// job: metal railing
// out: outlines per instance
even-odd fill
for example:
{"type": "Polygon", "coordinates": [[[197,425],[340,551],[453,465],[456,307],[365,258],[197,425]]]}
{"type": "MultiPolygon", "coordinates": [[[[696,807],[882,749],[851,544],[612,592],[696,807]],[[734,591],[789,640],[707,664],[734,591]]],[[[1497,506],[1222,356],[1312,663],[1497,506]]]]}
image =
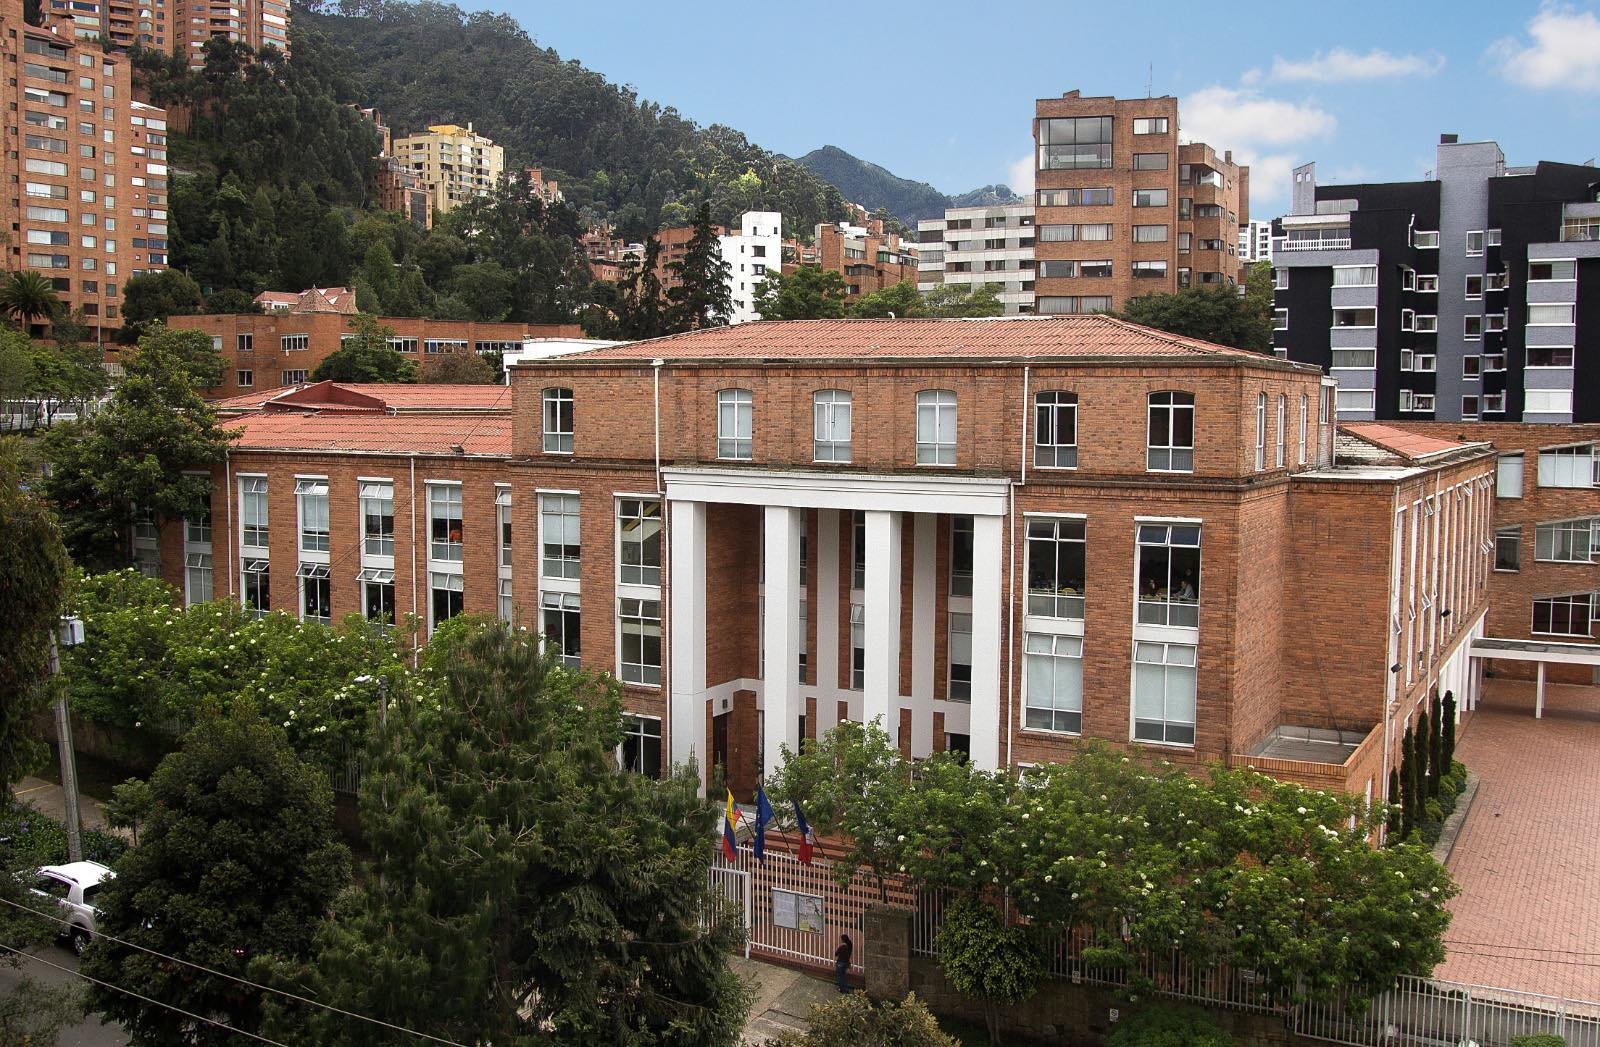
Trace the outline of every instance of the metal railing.
{"type": "Polygon", "coordinates": [[[1286,1016],[1289,1029],[1300,1035],[1358,1047],[1386,1047],[1390,1045],[1475,1044],[1479,1047],[1508,1047],[1514,1037],[1547,1032],[1563,1037],[1568,1047],[1600,1047],[1600,1003],[1570,1000],[1520,991],[1410,977],[1406,977],[1360,1012],[1352,1013],[1340,1002],[1296,1007],[1286,1016]]]}
{"type": "Polygon", "coordinates": [[[1342,237],[1324,237],[1312,239],[1301,239],[1279,238],[1274,241],[1273,251],[1285,251],[1342,250],[1351,248],[1351,240],[1349,236],[1342,237]]]}

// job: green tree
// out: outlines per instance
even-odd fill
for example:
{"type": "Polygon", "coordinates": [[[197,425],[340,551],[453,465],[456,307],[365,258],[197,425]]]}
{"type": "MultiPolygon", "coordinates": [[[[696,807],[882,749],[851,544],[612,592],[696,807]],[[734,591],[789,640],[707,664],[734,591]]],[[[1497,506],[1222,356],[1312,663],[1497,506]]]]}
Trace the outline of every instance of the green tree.
{"type": "Polygon", "coordinates": [[[418,366],[391,346],[388,340],[394,337],[394,331],[369,314],[361,313],[352,317],[348,323],[352,335],[342,340],[339,349],[327,357],[315,368],[310,377],[314,381],[328,380],[357,383],[413,383],[417,381],[418,366]]]}
{"type": "Polygon", "coordinates": [[[1441,758],[1441,765],[1447,772],[1453,769],[1456,743],[1456,714],[1457,704],[1453,691],[1446,691],[1443,701],[1443,715],[1444,723],[1441,742],[1442,751],[1441,758]]]}
{"type": "MultiPolygon", "coordinates": [[[[335,836],[332,795],[325,771],[305,764],[291,751],[283,733],[243,708],[234,715],[200,724],[160,766],[149,783],[154,806],[142,843],[123,857],[116,877],[100,891],[97,920],[105,935],[95,939],[84,959],[84,973],[163,1003],[253,1032],[260,1027],[263,993],[164,960],[158,953],[245,978],[253,961],[298,961],[308,955],[315,931],[349,877],[349,853],[335,836]]],[[[233,1044],[236,1034],[193,1022],[164,1007],[97,986],[90,991],[90,1006],[123,1025],[135,1045],[233,1044]]]]}
{"type": "Polygon", "coordinates": [[[199,285],[183,271],[170,268],[131,276],[123,284],[122,295],[123,325],[118,334],[119,341],[129,345],[142,337],[153,321],[166,322],[171,316],[199,314],[205,304],[199,285]]]}
{"type": "Polygon", "coordinates": [[[445,286],[445,292],[463,302],[472,320],[496,322],[502,321],[510,316],[515,306],[516,276],[497,261],[489,260],[457,266],[445,286]]]}
{"type": "MultiPolygon", "coordinates": [[[[659,781],[618,771],[613,751],[621,738],[620,688],[606,679],[564,669],[531,634],[493,622],[468,621],[428,645],[438,696],[396,695],[373,744],[361,794],[361,818],[372,864],[320,932],[315,959],[298,967],[285,964],[280,976],[330,1004],[459,1042],[506,1044],[734,1044],[743,1026],[748,997],[725,959],[741,933],[736,921],[706,920],[715,809],[698,795],[693,769],[659,781]]],[[[392,1043],[392,1034],[333,1015],[285,1009],[274,1038],[333,1045],[392,1043]]]]}
{"type": "Polygon", "coordinates": [[[1145,294],[1129,299],[1121,312],[1114,314],[1121,319],[1189,338],[1265,353],[1271,350],[1271,302],[1263,309],[1256,298],[1240,294],[1236,287],[1188,288],[1172,293],[1145,294]]]}
{"type": "Polygon", "coordinates": [[[774,270],[756,286],[754,302],[756,311],[763,320],[807,320],[839,318],[845,316],[847,290],[843,278],[837,271],[825,270],[816,265],[802,265],[789,274],[782,274],[774,270]]]}
{"type": "Polygon", "coordinates": [[[0,311],[26,331],[36,322],[50,319],[62,312],[62,305],[49,279],[34,270],[15,270],[0,278],[0,311]]]}
{"type": "Polygon", "coordinates": [[[46,986],[24,976],[8,993],[0,997],[0,1044],[18,1047],[57,1044],[60,1032],[68,1025],[81,1020],[83,1013],[83,997],[76,985],[46,986]]]}
{"type": "Polygon", "coordinates": [[[137,847],[139,829],[153,811],[154,799],[148,782],[138,778],[130,778],[112,788],[111,800],[101,803],[107,824],[113,828],[129,829],[133,843],[137,847]]]}
{"type": "Polygon", "coordinates": [[[838,1000],[813,1006],[808,1016],[809,1031],[787,1031],[766,1042],[768,1047],[959,1047],[959,1041],[941,1030],[935,1017],[913,992],[900,1001],[874,1002],[863,993],[856,992],[841,996],[838,1000]]]}
{"type": "Polygon", "coordinates": [[[703,203],[696,212],[691,235],[682,256],[667,264],[678,282],[667,292],[669,330],[676,332],[727,325],[732,315],[731,293],[728,282],[731,266],[722,256],[719,237],[712,223],[709,205],[703,203]]]}
{"type": "Polygon", "coordinates": [[[850,315],[862,318],[883,318],[891,316],[901,318],[926,315],[926,307],[923,296],[912,281],[907,280],[859,297],[850,307],[850,315]]]}
{"type": "Polygon", "coordinates": [[[1403,736],[1400,750],[1401,762],[1399,770],[1401,781],[1401,837],[1408,838],[1419,824],[1419,810],[1417,766],[1414,756],[1414,728],[1408,726],[1403,736]]]}
{"type": "Polygon", "coordinates": [[[1391,768],[1389,774],[1388,804],[1386,818],[1387,840],[1397,841],[1401,838],[1403,831],[1401,819],[1403,798],[1399,768],[1391,768]]]}
{"type": "Polygon", "coordinates": [[[0,794],[9,797],[9,786],[35,767],[44,750],[36,726],[50,696],[47,686],[50,649],[69,578],[69,566],[58,523],[44,502],[23,484],[23,449],[18,437],[0,438],[0,526],[7,537],[7,554],[0,558],[0,794]]]}
{"type": "Polygon", "coordinates": [[[135,506],[150,508],[160,521],[199,515],[209,504],[211,489],[210,467],[222,463],[228,435],[219,427],[213,411],[195,389],[199,371],[210,367],[219,376],[221,363],[204,333],[159,330],[142,341],[105,408],[90,418],[52,428],[43,445],[53,468],[42,486],[62,521],[67,546],[80,564],[113,565],[127,561],[135,506]]]}
{"type": "Polygon", "coordinates": [[[923,295],[923,315],[935,317],[974,317],[999,316],[1005,312],[994,284],[975,285],[943,284],[931,289],[923,295]]]}
{"type": "Polygon", "coordinates": [[[629,339],[643,339],[657,337],[665,333],[667,324],[665,296],[658,273],[660,262],[660,242],[652,235],[645,240],[645,250],[642,258],[630,258],[625,265],[621,282],[623,289],[619,312],[620,336],[629,339]]]}
{"type": "Polygon", "coordinates": [[[1428,798],[1436,793],[1434,782],[1437,776],[1437,769],[1431,765],[1430,726],[1430,718],[1425,708],[1419,714],[1418,720],[1413,740],[1417,779],[1417,792],[1419,815],[1419,823],[1423,820],[1420,816],[1424,809],[1428,798]]]}
{"type": "Polygon", "coordinates": [[[1107,1047],[1235,1047],[1237,1041],[1201,1010],[1157,1003],[1134,1010],[1118,1023],[1106,1041],[1107,1047]]]}
{"type": "Polygon", "coordinates": [[[1022,1003],[1033,995],[1045,972],[1044,956],[1031,927],[1007,922],[995,907],[975,898],[963,897],[951,904],[944,913],[944,921],[937,938],[940,967],[956,991],[982,1002],[991,1044],[1001,1044],[1000,1007],[1022,1003]]]}
{"type": "Polygon", "coordinates": [[[259,314],[261,310],[260,306],[248,292],[234,287],[228,287],[213,292],[205,297],[204,312],[208,314],[226,314],[230,315],[251,314],[259,314]]]}
{"type": "Polygon", "coordinates": [[[458,352],[433,356],[425,361],[421,373],[423,381],[432,384],[494,384],[495,372],[493,366],[476,352],[458,352]]]}

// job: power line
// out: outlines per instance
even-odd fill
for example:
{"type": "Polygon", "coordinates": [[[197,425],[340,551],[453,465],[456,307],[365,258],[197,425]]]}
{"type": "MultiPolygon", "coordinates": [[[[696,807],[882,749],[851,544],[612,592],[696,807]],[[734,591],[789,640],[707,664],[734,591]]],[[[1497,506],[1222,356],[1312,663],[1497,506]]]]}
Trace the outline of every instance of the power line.
{"type": "Polygon", "coordinates": [[[1528,962],[1534,962],[1591,968],[1600,968],[1600,962],[1549,957],[1519,955],[1510,953],[1484,952],[1465,950],[1457,950],[1447,955],[1452,957],[1469,958],[1488,958],[1528,962]]]}
{"type": "Polygon", "coordinates": [[[1567,955],[1593,957],[1600,957],[1600,951],[1589,951],[1565,949],[1552,947],[1524,946],[1501,942],[1482,942],[1447,939],[1441,939],[1445,944],[1450,945],[1512,950],[1553,953],[1567,955]]]}
{"type": "MultiPolygon", "coordinates": [[[[450,1047],[469,1047],[467,1045],[390,1023],[384,1020],[357,1013],[205,966],[192,961],[168,955],[147,947],[118,938],[103,932],[97,932],[96,937],[178,964],[241,984],[348,1017],[382,1026],[388,1029],[450,1047]]],[[[50,921],[69,927],[70,922],[52,914],[35,909],[7,898],[0,898],[0,902],[50,921]]]]}
{"type": "Polygon", "coordinates": [[[31,960],[108,989],[126,994],[149,1004],[169,1010],[196,1021],[275,1047],[290,1047],[288,1045],[185,1010],[176,1006],[159,1001],[129,989],[92,977],[81,972],[52,962],[34,954],[24,954],[17,948],[0,942],[0,948],[19,955],[27,955],[31,960]]]}

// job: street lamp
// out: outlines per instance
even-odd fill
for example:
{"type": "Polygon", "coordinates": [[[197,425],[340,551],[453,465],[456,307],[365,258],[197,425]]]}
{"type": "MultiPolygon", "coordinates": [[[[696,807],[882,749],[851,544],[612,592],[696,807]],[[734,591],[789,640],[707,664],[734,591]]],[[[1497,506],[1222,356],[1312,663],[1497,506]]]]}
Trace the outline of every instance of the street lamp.
{"type": "MultiPolygon", "coordinates": [[[[69,860],[75,862],[83,860],[78,792],[75,760],[67,698],[64,686],[58,686],[55,709],[58,747],[63,787],[69,860]]],[[[50,665],[52,678],[58,677],[60,669],[59,647],[76,647],[84,642],[84,625],[81,619],[70,615],[62,615],[57,633],[52,635],[50,665]]]]}

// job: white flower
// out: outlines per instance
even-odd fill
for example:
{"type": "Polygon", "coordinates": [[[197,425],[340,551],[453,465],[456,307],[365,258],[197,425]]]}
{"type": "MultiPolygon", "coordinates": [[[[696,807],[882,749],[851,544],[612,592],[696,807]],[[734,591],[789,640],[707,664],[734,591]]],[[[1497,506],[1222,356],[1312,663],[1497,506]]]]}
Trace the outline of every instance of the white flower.
{"type": "Polygon", "coordinates": [[[1308,813],[1306,808],[1302,806],[1297,807],[1297,814],[1304,815],[1308,813]]]}

